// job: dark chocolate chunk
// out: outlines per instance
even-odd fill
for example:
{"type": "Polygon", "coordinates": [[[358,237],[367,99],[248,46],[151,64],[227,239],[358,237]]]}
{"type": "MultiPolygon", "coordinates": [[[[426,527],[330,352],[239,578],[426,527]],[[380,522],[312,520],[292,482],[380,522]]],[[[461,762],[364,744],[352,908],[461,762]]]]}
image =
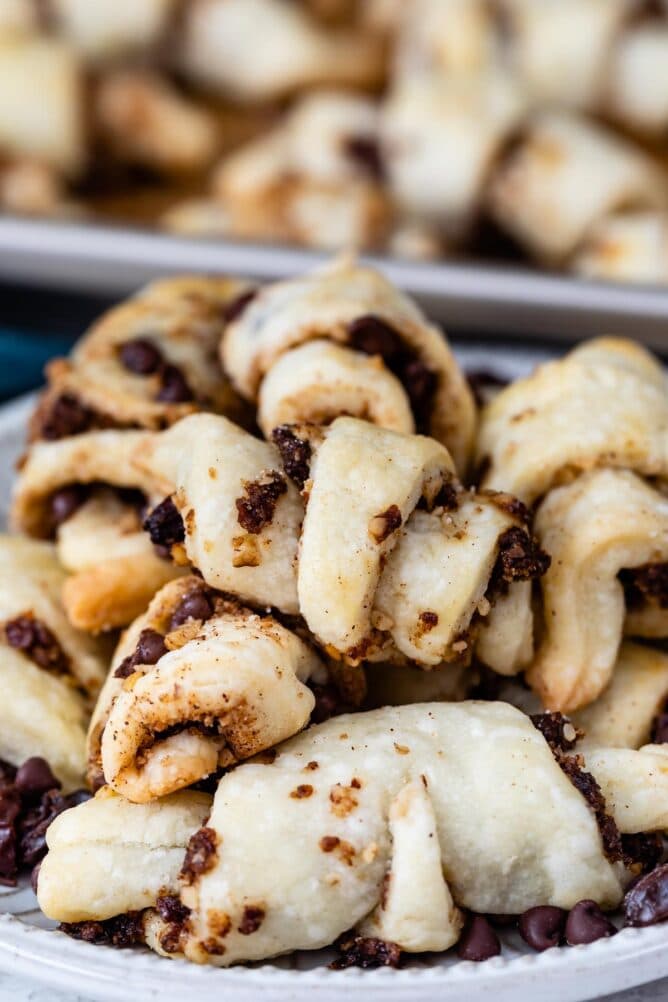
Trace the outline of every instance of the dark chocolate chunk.
{"type": "Polygon", "coordinates": [[[96,416],[92,410],[86,406],[72,394],[64,393],[57,397],[43,416],[39,430],[40,437],[52,441],[89,431],[96,423],[96,416]]]}
{"type": "Polygon", "coordinates": [[[71,517],[85,501],[88,493],[87,488],[82,485],[70,485],[60,489],[53,494],[50,499],[50,511],[51,521],[54,527],[58,527],[71,517]]]}
{"type": "Polygon", "coordinates": [[[255,481],[243,481],[245,496],[236,499],[237,516],[240,526],[250,534],[259,534],[265,526],[271,523],[278,500],[281,496],[287,492],[287,484],[283,475],[274,469],[263,474],[255,481]]]}
{"type": "Polygon", "coordinates": [[[582,900],[575,905],[568,914],[565,929],[566,942],[570,945],[588,944],[603,938],[610,937],[618,931],[613,924],[603,913],[596,902],[592,900],[582,900]]]}
{"type": "Polygon", "coordinates": [[[256,296],[258,291],[257,289],[250,289],[243,292],[226,304],[223,310],[223,319],[225,324],[229,324],[238,319],[249,304],[256,296]]]}
{"type": "Polygon", "coordinates": [[[53,774],[48,763],[44,758],[35,756],[28,759],[21,765],[16,774],[15,783],[17,789],[23,798],[30,800],[38,799],[49,790],[61,788],[61,783],[53,774]]]}
{"type": "Polygon", "coordinates": [[[401,948],[396,944],[378,939],[359,936],[353,933],[340,938],[336,945],[340,956],[329,965],[332,970],[340,970],[352,967],[358,967],[364,969],[372,969],[387,966],[395,968],[400,967],[401,957],[401,948]]]}
{"type": "Polygon", "coordinates": [[[120,350],[120,358],[126,369],[137,375],[149,375],[155,373],[160,367],[163,361],[161,352],[151,341],[143,338],[137,338],[124,343],[120,350]]]}
{"type": "Polygon", "coordinates": [[[529,909],[520,916],[518,924],[519,932],[527,944],[537,951],[543,951],[551,947],[559,945],[563,937],[568,912],[560,908],[551,906],[538,906],[529,909]]]}
{"type": "Polygon", "coordinates": [[[303,490],[310,473],[310,462],[312,454],[311,442],[298,438],[291,425],[281,425],[273,430],[272,439],[280,453],[285,472],[301,491],[303,490]]]}
{"type": "Polygon", "coordinates": [[[170,625],[170,630],[176,629],[189,620],[199,620],[203,622],[211,618],[214,611],[212,600],[204,589],[198,588],[185,595],[171,616],[170,625]]]}
{"type": "Polygon", "coordinates": [[[655,869],[663,858],[663,838],[661,834],[656,832],[628,834],[621,836],[623,851],[626,865],[631,867],[642,873],[647,873],[655,869]]]}
{"type": "Polygon", "coordinates": [[[143,527],[149,534],[152,544],[170,547],[185,540],[185,529],[183,520],[171,497],[167,497],[150,512],[143,522],[143,527]]]}
{"type": "Polygon", "coordinates": [[[624,903],[626,921],[629,926],[646,926],[665,921],[668,917],[668,864],[664,864],[642,877],[627,894],[624,903]]]}
{"type": "Polygon", "coordinates": [[[457,945],[457,954],[461,959],[479,962],[484,961],[500,954],[502,945],[487,919],[480,915],[471,915],[457,945]]]}
{"type": "Polygon", "coordinates": [[[194,395],[184,375],[179,368],[173,365],[163,365],[161,372],[161,387],[156,397],[156,401],[167,403],[185,403],[194,400],[194,395]]]}
{"type": "Polygon", "coordinates": [[[167,651],[162,634],[150,628],[146,628],[140,633],[135,651],[123,660],[114,673],[115,678],[126,678],[133,674],[137,665],[155,665],[167,651]]]}
{"type": "Polygon", "coordinates": [[[181,901],[177,896],[169,895],[162,895],[156,899],[155,908],[164,921],[172,923],[182,923],[186,921],[190,914],[190,909],[185,905],[181,901]]]}
{"type": "Polygon", "coordinates": [[[347,156],[353,161],[371,178],[381,182],[385,176],[385,170],[380,145],[373,135],[350,135],[344,142],[344,149],[347,156]]]}

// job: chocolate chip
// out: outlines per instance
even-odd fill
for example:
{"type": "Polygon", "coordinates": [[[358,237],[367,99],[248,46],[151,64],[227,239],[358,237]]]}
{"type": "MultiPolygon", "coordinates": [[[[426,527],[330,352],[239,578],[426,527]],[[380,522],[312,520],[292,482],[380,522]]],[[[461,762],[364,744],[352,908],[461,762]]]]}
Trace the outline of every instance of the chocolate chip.
{"type": "Polygon", "coordinates": [[[62,785],[53,774],[45,758],[35,756],[27,759],[20,767],[16,774],[15,785],[21,796],[30,799],[39,799],[41,795],[52,789],[59,789],[62,785]]]}
{"type": "Polygon", "coordinates": [[[242,919],[238,927],[238,932],[244,936],[251,935],[259,929],[265,917],[265,909],[259,906],[245,906],[242,919]]]}
{"type": "Polygon", "coordinates": [[[43,416],[39,432],[41,437],[47,440],[57,440],[88,431],[95,425],[96,417],[93,411],[80,402],[76,397],[70,394],[62,394],[53,401],[47,413],[43,416]]]}
{"type": "Polygon", "coordinates": [[[457,954],[461,959],[479,962],[484,961],[500,954],[501,950],[500,941],[489,923],[482,915],[472,915],[464,930],[457,945],[457,954]]]}
{"type": "Polygon", "coordinates": [[[153,544],[170,547],[185,540],[185,528],[182,518],[171,497],[167,497],[150,512],[143,522],[143,529],[147,531],[153,544]]]}
{"type": "Polygon", "coordinates": [[[651,742],[657,744],[668,743],[668,713],[664,712],[656,717],[653,724],[651,742]]]}
{"type": "Polygon", "coordinates": [[[382,181],[385,176],[385,170],[379,143],[374,136],[360,135],[351,135],[344,141],[344,148],[346,155],[367,173],[373,180],[382,181]]]}
{"type": "Polygon", "coordinates": [[[223,309],[223,319],[225,324],[229,324],[238,319],[241,315],[247,306],[257,295],[257,289],[250,289],[240,294],[229,302],[223,309]]]}
{"type": "Polygon", "coordinates": [[[618,931],[612,923],[603,913],[595,901],[586,899],[577,903],[571,910],[568,915],[565,928],[565,937],[568,944],[573,945],[587,944],[613,935],[618,931]]]}
{"type": "Polygon", "coordinates": [[[12,787],[0,789],[0,884],[15,886],[18,867],[17,824],[21,809],[19,793],[12,787]]]}
{"type": "Polygon", "coordinates": [[[186,884],[192,884],[197,877],[211,869],[215,865],[216,851],[218,837],[215,830],[205,826],[200,829],[190,837],[180,875],[186,884]]]}
{"type": "Polygon", "coordinates": [[[563,937],[568,912],[560,908],[552,906],[538,906],[529,909],[520,916],[518,924],[519,932],[527,944],[537,951],[543,951],[551,947],[559,945],[563,937]]]}
{"type": "Polygon", "coordinates": [[[272,439],[280,453],[285,472],[301,491],[303,490],[310,473],[310,463],[312,452],[311,445],[308,440],[299,439],[290,425],[283,425],[274,429],[272,433],[272,439]]]}
{"type": "Polygon", "coordinates": [[[192,401],[195,398],[193,393],[180,369],[173,365],[166,365],[162,368],[161,377],[162,386],[156,397],[156,401],[167,403],[183,403],[192,401]]]}
{"type": "Polygon", "coordinates": [[[115,678],[126,678],[133,674],[137,665],[155,665],[167,651],[162,633],[146,627],[140,634],[134,652],[123,660],[114,673],[115,678]]]}
{"type": "Polygon", "coordinates": [[[668,919],[668,864],[664,864],[641,878],[627,894],[624,902],[626,921],[629,926],[648,926],[668,919]]]}
{"type": "Polygon", "coordinates": [[[58,527],[69,519],[85,501],[88,493],[87,489],[81,485],[71,485],[62,488],[54,493],[50,499],[50,516],[54,527],[58,527]]]}
{"type": "Polygon", "coordinates": [[[172,614],[170,622],[170,630],[176,629],[189,620],[207,621],[213,614],[213,605],[211,600],[204,590],[199,589],[186,594],[179,605],[172,614]]]}
{"type": "Polygon", "coordinates": [[[138,375],[149,375],[155,373],[162,363],[162,355],[159,349],[147,339],[139,338],[125,342],[122,346],[120,352],[121,361],[127,370],[138,375]]]}

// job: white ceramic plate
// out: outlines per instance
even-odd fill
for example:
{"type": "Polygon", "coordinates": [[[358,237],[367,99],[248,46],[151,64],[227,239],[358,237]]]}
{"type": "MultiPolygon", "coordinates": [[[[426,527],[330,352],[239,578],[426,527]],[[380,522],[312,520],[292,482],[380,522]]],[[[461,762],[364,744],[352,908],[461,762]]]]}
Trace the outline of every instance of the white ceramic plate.
{"type": "MultiPolygon", "coordinates": [[[[147,951],[116,950],[75,941],[53,930],[54,926],[39,913],[31,891],[27,888],[0,894],[0,968],[75,995],[104,1000],[151,999],[172,1002],[194,999],[200,1002],[295,1002],[304,998],[317,1002],[339,1002],[345,996],[352,1002],[487,1002],[574,1002],[603,996],[668,976],[668,924],[645,929],[625,929],[616,936],[587,946],[556,948],[539,955],[527,948],[516,931],[502,930],[503,955],[480,964],[434,955],[415,959],[404,969],[329,971],[327,966],[331,953],[300,953],[271,963],[221,970],[160,958],[147,951]]],[[[26,419],[32,405],[30,398],[0,409],[0,516],[6,515],[14,464],[22,449],[26,419]]],[[[549,353],[534,351],[494,351],[470,348],[457,353],[465,366],[490,368],[510,377],[520,375],[549,353]]]]}

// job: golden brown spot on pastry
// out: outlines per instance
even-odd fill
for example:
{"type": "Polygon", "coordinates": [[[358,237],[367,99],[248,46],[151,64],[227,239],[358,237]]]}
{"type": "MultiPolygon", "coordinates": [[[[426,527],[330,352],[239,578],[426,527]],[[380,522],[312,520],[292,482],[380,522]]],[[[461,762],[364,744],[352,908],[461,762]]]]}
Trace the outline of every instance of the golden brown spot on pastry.
{"type": "Polygon", "coordinates": [[[338,817],[342,818],[348,816],[358,805],[358,801],[352,792],[359,787],[347,786],[340,784],[335,784],[330,791],[331,811],[338,817]]]}
{"type": "Polygon", "coordinates": [[[530,520],[530,515],[528,509],[524,503],[512,495],[505,492],[489,490],[480,491],[481,495],[489,499],[497,508],[524,523],[528,524],[530,520]]]}
{"type": "Polygon", "coordinates": [[[368,532],[375,542],[379,544],[383,542],[402,525],[402,516],[399,508],[396,504],[392,504],[387,510],[372,517],[369,523],[368,532]]]}
{"type": "Polygon", "coordinates": [[[316,760],[311,761],[304,767],[304,771],[313,771],[318,769],[319,765],[316,760]]]}
{"type": "Polygon", "coordinates": [[[273,764],[278,756],[278,752],[274,749],[268,749],[263,751],[254,757],[253,762],[259,764],[266,764],[268,765],[273,764]]]}
{"type": "Polygon", "coordinates": [[[203,951],[209,955],[220,956],[226,952],[226,947],[222,944],[212,937],[202,941],[200,945],[203,951]]]}
{"type": "Polygon", "coordinates": [[[186,530],[189,535],[193,535],[195,528],[195,512],[193,508],[190,508],[185,515],[184,520],[186,530]]]}
{"type": "Polygon", "coordinates": [[[253,536],[249,535],[241,535],[232,538],[233,554],[232,563],[235,568],[259,566],[261,562],[261,558],[257,542],[253,536]]]}
{"type": "Polygon", "coordinates": [[[238,927],[238,932],[243,935],[250,935],[256,932],[260,927],[265,917],[266,913],[264,908],[258,905],[245,906],[241,922],[238,927]]]}
{"type": "Polygon", "coordinates": [[[424,632],[428,632],[435,628],[439,621],[438,614],[432,611],[427,610],[420,613],[419,620],[424,632]]]}
{"type": "Polygon", "coordinates": [[[510,419],[510,423],[518,423],[525,419],[525,418],[533,416],[536,412],[536,408],[532,407],[529,407],[513,415],[510,419]]]}
{"type": "Polygon", "coordinates": [[[217,938],[223,939],[228,935],[232,928],[232,921],[230,917],[226,912],[215,909],[209,909],[207,912],[207,924],[217,938]]]}
{"type": "Polygon", "coordinates": [[[208,470],[208,474],[211,479],[214,480],[217,478],[217,472],[215,468],[213,467],[209,467],[208,470]]]}
{"type": "Polygon", "coordinates": [[[378,854],[379,848],[377,842],[372,842],[364,848],[362,854],[362,858],[364,862],[368,864],[374,861],[378,854]]]}
{"type": "Polygon", "coordinates": [[[293,799],[303,799],[311,797],[315,789],[309,784],[301,784],[291,791],[290,796],[293,799]]]}
{"type": "Polygon", "coordinates": [[[394,747],[396,752],[401,755],[406,755],[410,753],[410,747],[395,742],[394,747]]]}

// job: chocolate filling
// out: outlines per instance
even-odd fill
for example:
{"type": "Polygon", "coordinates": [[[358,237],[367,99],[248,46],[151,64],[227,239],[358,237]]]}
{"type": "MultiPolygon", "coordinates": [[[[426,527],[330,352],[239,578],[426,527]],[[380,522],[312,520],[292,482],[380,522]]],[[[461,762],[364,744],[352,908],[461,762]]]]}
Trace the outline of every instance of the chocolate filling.
{"type": "Polygon", "coordinates": [[[352,162],[373,180],[380,182],[385,181],[386,173],[380,145],[375,136],[358,134],[348,136],[345,140],[343,146],[345,153],[352,162]]]}
{"type": "Polygon", "coordinates": [[[70,672],[70,659],[63,650],[54,634],[46,625],[34,617],[33,612],[29,611],[5,623],[5,637],[9,646],[22,652],[39,667],[57,674],[64,674],[70,672]]]}
{"type": "Polygon", "coordinates": [[[77,397],[70,393],[63,393],[39,409],[35,415],[35,419],[32,430],[32,437],[50,441],[54,441],[93,430],[111,427],[113,423],[82,403],[77,397]]]}
{"type": "Polygon", "coordinates": [[[265,909],[259,906],[245,906],[242,919],[238,927],[238,932],[245,936],[255,933],[260,927],[265,917],[265,909]]]}
{"type": "Polygon", "coordinates": [[[353,932],[341,936],[335,945],[340,955],[329,965],[332,970],[341,970],[351,967],[370,969],[386,966],[395,968],[399,967],[402,957],[402,951],[397,944],[374,938],[361,937],[353,932]]]}
{"type": "Polygon", "coordinates": [[[124,659],[114,672],[114,677],[124,679],[133,674],[137,665],[155,665],[163,655],[167,653],[163,635],[157,631],[148,628],[141,631],[136,647],[133,653],[124,659]]]}
{"type": "Polygon", "coordinates": [[[255,481],[243,481],[245,497],[237,498],[235,502],[238,514],[238,521],[242,528],[252,534],[258,534],[272,521],[277,503],[280,497],[287,492],[287,484],[283,475],[274,469],[263,474],[255,481]]]}
{"type": "Polygon", "coordinates": [[[385,511],[374,516],[371,522],[370,533],[375,541],[380,544],[401,527],[402,521],[401,511],[397,505],[393,504],[385,511]]]}
{"type": "Polygon", "coordinates": [[[497,392],[509,384],[509,380],[497,373],[487,369],[467,370],[466,377],[475,400],[478,407],[484,406],[493,396],[497,392]]]}
{"type": "Polygon", "coordinates": [[[610,862],[628,862],[625,856],[620,833],[613,818],[608,814],[605,799],[599,786],[593,775],[585,770],[583,756],[566,754],[574,745],[578,735],[573,739],[567,729],[570,722],[559,713],[548,713],[531,717],[532,722],[543,735],[548,743],[557,763],[576,789],[581,793],[595,817],[602,840],[604,853],[610,862]]]}
{"type": "Polygon", "coordinates": [[[662,563],[651,563],[635,568],[622,570],[618,576],[624,587],[627,607],[631,609],[640,609],[646,604],[648,600],[656,602],[662,609],[668,609],[668,562],[662,563]]]}
{"type": "Polygon", "coordinates": [[[70,937],[90,943],[107,945],[119,948],[127,948],[144,942],[144,913],[140,911],[133,911],[102,921],[87,921],[72,923],[61,923],[58,929],[70,937]]]}
{"type": "Polygon", "coordinates": [[[293,430],[293,426],[283,425],[274,429],[272,433],[272,439],[280,453],[285,472],[301,491],[310,475],[310,462],[312,454],[311,444],[306,440],[300,439],[293,430]]]}
{"type": "Polygon", "coordinates": [[[160,376],[161,380],[161,387],[156,396],[156,401],[164,403],[186,403],[194,400],[195,396],[187,381],[186,377],[178,367],[172,364],[164,364],[161,368],[160,376]]]}
{"type": "Polygon", "coordinates": [[[137,338],[126,342],[121,346],[119,354],[122,363],[127,370],[137,375],[145,376],[155,373],[161,366],[163,362],[163,357],[160,349],[149,340],[144,338],[137,338]]]}
{"type": "Polygon", "coordinates": [[[192,835],[189,841],[180,875],[185,883],[191,885],[200,876],[214,867],[216,861],[218,837],[214,829],[207,827],[203,827],[192,835]]]}
{"type": "Polygon", "coordinates": [[[503,532],[499,538],[499,549],[496,563],[490,579],[490,586],[488,590],[493,592],[499,586],[516,581],[534,580],[545,574],[551,563],[551,558],[540,546],[535,538],[519,527],[511,527],[503,532]]]}
{"type": "Polygon", "coordinates": [[[242,314],[247,306],[257,295],[258,289],[251,289],[241,293],[224,306],[222,313],[224,322],[227,325],[238,319],[242,314]]]}
{"type": "Polygon", "coordinates": [[[430,426],[434,399],[438,385],[438,375],[428,368],[413,349],[405,343],[397,331],[383,319],[373,314],[369,314],[358,318],[349,325],[349,342],[352,347],[368,355],[380,355],[388,368],[395,374],[402,384],[408,396],[418,432],[427,432],[430,426]]]}

